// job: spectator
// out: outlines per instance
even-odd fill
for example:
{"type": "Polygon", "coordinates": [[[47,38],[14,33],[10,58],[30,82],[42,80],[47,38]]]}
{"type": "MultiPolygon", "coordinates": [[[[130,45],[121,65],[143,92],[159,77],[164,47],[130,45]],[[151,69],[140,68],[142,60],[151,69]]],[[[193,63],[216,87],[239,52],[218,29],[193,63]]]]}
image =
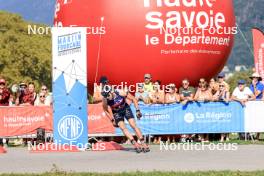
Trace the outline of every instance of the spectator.
{"type": "MultiPolygon", "coordinates": [[[[195,101],[200,101],[205,102],[214,100],[213,99],[212,94],[208,88],[208,85],[204,78],[201,78],[199,82],[199,86],[194,98],[195,101]]],[[[209,142],[209,135],[207,134],[201,134],[200,137],[202,142],[209,142]]]]}
{"type": "Polygon", "coordinates": [[[230,91],[230,85],[229,87],[228,83],[225,82],[225,75],[222,71],[220,74],[219,72],[218,78],[218,82],[219,84],[222,83],[225,85],[225,89],[228,91],[230,91]]]}
{"type": "MultiPolygon", "coordinates": [[[[35,91],[35,86],[33,82],[31,82],[28,84],[28,88],[24,89],[21,89],[20,91],[19,101],[20,105],[24,105],[22,106],[29,105],[34,105],[34,103],[36,99],[37,95],[35,91]]],[[[21,88],[21,86],[19,87],[21,88]]]]}
{"type": "Polygon", "coordinates": [[[190,101],[193,101],[194,95],[194,88],[189,86],[189,81],[188,79],[184,79],[182,82],[182,86],[179,90],[180,96],[180,100],[181,100],[183,104],[185,104],[190,101]]]}
{"type": "Polygon", "coordinates": [[[250,77],[252,80],[252,82],[250,86],[250,90],[252,91],[256,98],[256,100],[262,100],[263,96],[264,86],[260,81],[262,81],[262,79],[258,73],[253,73],[251,77],[250,77]]]}
{"type": "Polygon", "coordinates": [[[94,91],[92,99],[92,103],[97,104],[97,103],[101,103],[103,99],[102,95],[101,94],[101,86],[96,85],[95,87],[94,85],[94,91]]]}
{"type": "Polygon", "coordinates": [[[138,84],[137,88],[137,92],[135,94],[135,98],[136,98],[138,102],[142,102],[146,104],[149,104],[150,103],[149,94],[149,93],[144,91],[144,84],[140,83],[141,84],[138,84]]]}
{"type": "Polygon", "coordinates": [[[35,106],[48,106],[51,105],[46,103],[46,98],[47,98],[45,94],[42,92],[41,91],[39,95],[38,99],[39,97],[38,101],[35,101],[35,106]]]}
{"type": "Polygon", "coordinates": [[[239,80],[238,83],[238,88],[237,86],[233,92],[232,96],[232,100],[240,102],[242,106],[245,106],[245,104],[247,101],[254,100],[255,98],[254,94],[253,93],[249,88],[245,86],[246,82],[245,80],[239,80]]]}
{"type": "Polygon", "coordinates": [[[154,89],[151,93],[150,91],[149,98],[150,96],[150,102],[153,104],[164,104],[165,102],[165,94],[163,90],[160,90],[160,87],[161,83],[158,79],[157,81],[155,81],[153,88],[154,89]]]}
{"type": "Polygon", "coordinates": [[[107,77],[106,76],[102,76],[100,79],[100,83],[99,87],[97,84],[94,84],[94,89],[93,98],[93,102],[94,104],[101,103],[103,99],[103,97],[101,93],[103,88],[104,88],[105,85],[109,84],[109,81],[107,77]]]}
{"type": "Polygon", "coordinates": [[[46,85],[42,85],[41,88],[41,90],[34,104],[35,106],[50,106],[52,103],[52,96],[50,94],[46,85]],[[44,105],[43,104],[44,102],[44,105]]]}
{"type": "Polygon", "coordinates": [[[178,93],[177,94],[177,89],[175,85],[176,84],[170,83],[168,87],[169,91],[170,92],[166,93],[165,99],[165,103],[167,104],[176,103],[180,102],[180,97],[178,93]]]}
{"type": "Polygon", "coordinates": [[[10,91],[6,88],[6,81],[4,79],[0,79],[0,106],[9,106],[10,91]]]}
{"type": "Polygon", "coordinates": [[[201,78],[199,82],[199,86],[194,98],[195,101],[212,101],[213,99],[212,94],[208,88],[207,82],[202,78],[201,78]]]}
{"type": "Polygon", "coordinates": [[[226,90],[225,85],[222,83],[219,84],[219,89],[215,94],[213,97],[213,100],[216,101],[223,101],[227,103],[230,101],[230,92],[226,90]]]}
{"type": "MultiPolygon", "coordinates": [[[[222,101],[228,103],[230,100],[230,92],[226,90],[225,85],[222,83],[219,84],[219,89],[213,97],[213,100],[216,101],[222,101]]],[[[224,139],[226,139],[226,141],[229,141],[229,134],[227,133],[222,133],[221,136],[220,142],[224,142],[224,139]]]]}
{"type": "Polygon", "coordinates": [[[144,77],[144,91],[147,92],[152,92],[154,90],[153,87],[152,78],[151,74],[145,74],[144,77]]]}
{"type": "Polygon", "coordinates": [[[217,94],[216,93],[219,89],[219,85],[215,78],[212,78],[210,81],[209,85],[209,89],[212,94],[213,95],[217,94]]]}

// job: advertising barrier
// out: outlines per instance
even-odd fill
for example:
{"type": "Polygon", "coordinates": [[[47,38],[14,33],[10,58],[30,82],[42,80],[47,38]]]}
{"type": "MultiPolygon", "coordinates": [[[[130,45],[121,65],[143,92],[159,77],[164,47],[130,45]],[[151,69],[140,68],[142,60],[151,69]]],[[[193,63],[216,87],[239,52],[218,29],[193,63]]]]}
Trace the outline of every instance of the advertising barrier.
{"type": "MultiPolygon", "coordinates": [[[[264,132],[264,101],[253,101],[247,103],[245,107],[242,107],[238,102],[231,102],[227,104],[221,102],[199,103],[191,103],[184,106],[180,104],[162,105],[140,105],[143,115],[142,119],[140,121],[136,120],[138,125],[144,134],[184,134],[207,133],[219,133],[242,132],[264,132]]],[[[52,120],[53,122],[52,107],[34,107],[0,107],[0,136],[15,136],[35,133],[35,130],[40,127],[50,131],[53,129],[52,120]]],[[[122,135],[120,130],[113,127],[110,121],[103,112],[101,103],[94,105],[89,105],[88,110],[88,123],[89,127],[88,132],[89,136],[113,136],[122,135]]],[[[132,105],[133,113],[135,111],[132,105]]]]}

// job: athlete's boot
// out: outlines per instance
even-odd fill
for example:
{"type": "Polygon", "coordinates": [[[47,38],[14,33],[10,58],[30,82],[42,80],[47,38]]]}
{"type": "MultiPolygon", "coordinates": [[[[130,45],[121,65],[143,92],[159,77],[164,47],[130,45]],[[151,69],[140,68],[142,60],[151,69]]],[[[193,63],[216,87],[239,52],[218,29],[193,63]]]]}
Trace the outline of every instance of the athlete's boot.
{"type": "Polygon", "coordinates": [[[131,141],[131,142],[136,152],[138,153],[142,152],[142,150],[141,145],[134,140],[131,141]]]}
{"type": "Polygon", "coordinates": [[[144,139],[142,139],[140,140],[142,151],[145,153],[150,152],[150,150],[149,146],[145,143],[144,139]]]}

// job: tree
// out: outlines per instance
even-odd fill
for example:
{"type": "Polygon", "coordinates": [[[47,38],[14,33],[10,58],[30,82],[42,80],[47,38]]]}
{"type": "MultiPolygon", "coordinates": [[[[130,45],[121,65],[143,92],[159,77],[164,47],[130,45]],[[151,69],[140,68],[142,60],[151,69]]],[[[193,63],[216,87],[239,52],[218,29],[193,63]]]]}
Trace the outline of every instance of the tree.
{"type": "Polygon", "coordinates": [[[7,81],[9,86],[16,83],[33,81],[38,89],[42,84],[44,84],[51,88],[51,34],[46,35],[42,35],[28,34],[28,25],[35,25],[38,27],[46,27],[45,25],[35,24],[23,21],[23,19],[18,15],[8,13],[0,11],[0,76],[4,77],[7,81]]]}
{"type": "Polygon", "coordinates": [[[251,79],[249,77],[252,75],[253,71],[251,70],[246,70],[248,71],[236,72],[235,71],[234,75],[230,77],[227,81],[230,86],[230,90],[231,94],[233,91],[237,86],[237,82],[242,79],[246,81],[248,86],[249,85],[251,84],[251,79]]]}

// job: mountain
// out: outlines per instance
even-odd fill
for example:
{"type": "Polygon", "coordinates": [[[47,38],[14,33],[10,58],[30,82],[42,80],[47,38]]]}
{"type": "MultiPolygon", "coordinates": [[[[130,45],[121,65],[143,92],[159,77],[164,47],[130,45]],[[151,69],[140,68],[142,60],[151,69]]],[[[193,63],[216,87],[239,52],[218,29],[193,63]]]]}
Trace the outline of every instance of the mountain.
{"type": "MultiPolygon", "coordinates": [[[[235,45],[228,61],[228,66],[232,69],[237,65],[245,65],[249,67],[253,65],[253,56],[251,51],[253,51],[252,40],[251,27],[257,27],[264,30],[264,17],[263,13],[264,7],[264,0],[233,0],[235,9],[236,20],[239,27],[240,31],[236,36],[235,45]]],[[[24,19],[38,23],[44,23],[48,25],[52,25],[55,3],[56,0],[0,0],[0,10],[3,10],[11,12],[20,14],[24,19]]]]}
{"type": "Polygon", "coordinates": [[[256,27],[261,28],[263,32],[264,30],[264,14],[263,16],[264,5],[263,0],[249,0],[251,1],[243,0],[234,0],[235,13],[236,17],[236,22],[239,27],[240,30],[235,39],[235,45],[233,49],[228,62],[228,66],[232,68],[236,65],[240,65],[253,66],[254,62],[254,60],[253,53],[250,51],[253,51],[252,36],[251,28],[256,27]]]}
{"type": "Polygon", "coordinates": [[[0,0],[0,10],[2,10],[14,13],[20,14],[26,20],[38,23],[43,23],[48,25],[52,25],[53,21],[54,12],[55,4],[56,0],[0,0]]]}

